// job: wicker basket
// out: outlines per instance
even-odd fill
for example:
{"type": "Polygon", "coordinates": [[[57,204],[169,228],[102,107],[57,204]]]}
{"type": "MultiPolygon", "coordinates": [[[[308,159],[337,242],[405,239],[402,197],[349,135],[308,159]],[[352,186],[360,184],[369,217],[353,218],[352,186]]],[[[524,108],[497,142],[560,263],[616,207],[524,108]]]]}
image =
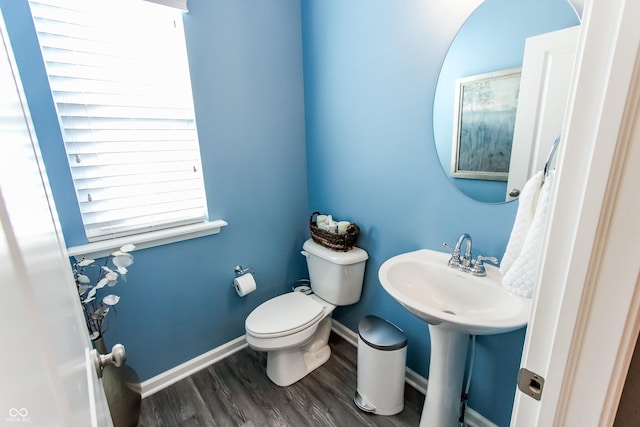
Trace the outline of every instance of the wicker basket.
{"type": "Polygon", "coordinates": [[[313,241],[323,246],[333,250],[346,252],[353,248],[360,232],[359,226],[353,222],[348,226],[345,234],[338,234],[318,228],[317,223],[314,217],[320,214],[320,212],[314,212],[311,216],[309,221],[310,225],[310,231],[313,241]]]}

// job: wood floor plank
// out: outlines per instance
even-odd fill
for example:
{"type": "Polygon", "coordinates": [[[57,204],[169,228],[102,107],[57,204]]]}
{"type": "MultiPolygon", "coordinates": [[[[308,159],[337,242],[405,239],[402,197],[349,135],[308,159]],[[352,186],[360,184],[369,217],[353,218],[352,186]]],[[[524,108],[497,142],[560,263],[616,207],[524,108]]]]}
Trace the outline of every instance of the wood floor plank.
{"type": "Polygon", "coordinates": [[[303,422],[304,418],[291,409],[291,400],[301,398],[294,394],[283,393],[283,389],[272,383],[266,375],[266,363],[263,355],[248,349],[238,353],[238,357],[226,359],[222,365],[217,365],[210,368],[216,370],[224,370],[226,374],[225,381],[229,384],[241,407],[245,409],[245,419],[265,425],[287,425],[293,422],[303,422]]]}
{"type": "Polygon", "coordinates": [[[288,387],[280,387],[271,382],[266,375],[266,354],[247,348],[163,390],[143,399],[138,427],[190,426],[199,427],[349,427],[370,426],[401,427],[418,425],[425,396],[410,386],[405,386],[405,408],[401,413],[391,416],[380,416],[361,411],[353,402],[357,386],[357,349],[332,332],[330,339],[332,355],[326,363],[298,382],[288,387]]]}
{"type": "Polygon", "coordinates": [[[142,425],[147,426],[182,426],[186,425],[193,426],[213,426],[215,423],[210,411],[200,396],[191,378],[188,378],[175,384],[161,393],[156,393],[153,403],[151,414],[141,414],[142,425]]]}

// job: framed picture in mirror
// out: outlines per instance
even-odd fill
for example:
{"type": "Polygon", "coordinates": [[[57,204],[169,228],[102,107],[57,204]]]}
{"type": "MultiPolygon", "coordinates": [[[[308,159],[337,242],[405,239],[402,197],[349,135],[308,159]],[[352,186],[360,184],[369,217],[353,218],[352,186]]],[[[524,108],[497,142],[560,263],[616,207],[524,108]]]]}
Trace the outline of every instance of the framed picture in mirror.
{"type": "Polygon", "coordinates": [[[452,144],[451,175],[455,178],[507,181],[510,161],[520,82],[521,68],[519,67],[460,78],[456,80],[453,139],[452,144]]]}

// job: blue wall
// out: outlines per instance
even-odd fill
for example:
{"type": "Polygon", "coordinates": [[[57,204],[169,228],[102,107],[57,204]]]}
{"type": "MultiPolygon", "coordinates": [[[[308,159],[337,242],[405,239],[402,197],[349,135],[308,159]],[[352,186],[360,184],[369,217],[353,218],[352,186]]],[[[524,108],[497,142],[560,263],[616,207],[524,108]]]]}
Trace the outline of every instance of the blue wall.
{"type": "MultiPolygon", "coordinates": [[[[453,242],[462,231],[473,234],[475,254],[503,255],[517,204],[489,205],[473,201],[452,187],[438,160],[432,133],[432,102],[439,71],[454,30],[447,29],[443,15],[424,13],[436,6],[437,1],[333,0],[282,0],[267,2],[226,0],[189,0],[190,11],[184,18],[210,215],[230,222],[219,235],[138,251],[126,283],[119,283],[117,289],[122,298],[106,336],[108,346],[118,341],[126,345],[130,363],[145,380],[244,334],[244,318],[256,305],[286,290],[292,281],[308,274],[299,248],[308,236],[307,217],[314,209],[359,223],[362,233],[359,243],[370,254],[361,302],[335,311],[335,318],[355,331],[362,316],[375,313],[402,327],[409,337],[408,365],[423,376],[428,374],[429,340],[427,325],[407,312],[382,290],[376,274],[383,261],[396,254],[421,248],[441,249],[441,242],[453,242]],[[233,267],[238,263],[255,268],[259,290],[241,299],[232,290],[233,267]]],[[[68,245],[85,243],[60,136],[26,0],[0,0],[14,47],[68,245]]],[[[508,425],[524,335],[522,330],[507,334],[479,338],[470,401],[472,407],[499,425],[508,425]]]]}
{"type": "MultiPolygon", "coordinates": [[[[362,316],[375,313],[401,327],[408,334],[408,366],[427,377],[430,344],[427,325],[409,313],[385,293],[378,281],[377,272],[383,261],[399,253],[425,248],[440,250],[442,242],[453,243],[462,232],[473,235],[474,253],[502,257],[510,232],[517,204],[484,204],[471,200],[452,186],[439,161],[434,142],[432,125],[434,93],[441,65],[454,34],[443,34],[442,15],[427,13],[435,3],[422,0],[396,1],[372,0],[302,0],[309,196],[311,209],[358,222],[362,231],[359,245],[370,254],[362,299],[356,306],[337,308],[334,317],[355,331],[362,316]]],[[[500,426],[509,424],[525,329],[506,334],[478,337],[474,375],[470,392],[470,406],[500,426]]]]}
{"type": "MultiPolygon", "coordinates": [[[[298,252],[307,236],[308,217],[300,7],[299,1],[254,2],[191,0],[184,19],[210,217],[225,219],[230,224],[217,235],[134,252],[135,263],[130,269],[126,283],[120,282],[115,289],[122,298],[105,337],[108,345],[120,342],[126,345],[129,364],[135,368],[143,381],[244,334],[244,320],[251,310],[265,300],[284,291],[296,279],[307,276],[305,260],[298,252]],[[259,289],[245,298],[238,297],[231,285],[236,264],[254,267],[259,289]]],[[[61,138],[27,3],[23,0],[0,0],[11,38],[68,245],[85,243],[61,138]]]]}

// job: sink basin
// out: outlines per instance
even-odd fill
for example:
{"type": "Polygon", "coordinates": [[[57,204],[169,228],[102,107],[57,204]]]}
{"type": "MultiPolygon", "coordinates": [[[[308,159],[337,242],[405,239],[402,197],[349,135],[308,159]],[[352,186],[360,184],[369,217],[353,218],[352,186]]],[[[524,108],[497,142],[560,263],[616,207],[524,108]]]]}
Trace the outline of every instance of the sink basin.
{"type": "Polygon", "coordinates": [[[481,335],[502,333],[519,329],[527,324],[531,307],[531,300],[508,293],[501,285],[502,275],[497,267],[486,265],[487,276],[479,277],[458,270],[447,265],[451,254],[425,249],[394,256],[383,263],[379,271],[379,279],[384,289],[395,299],[412,313],[430,324],[474,335],[481,335]]]}
{"type": "Polygon", "coordinates": [[[510,294],[501,285],[502,276],[498,268],[486,264],[486,276],[478,277],[447,266],[451,254],[424,249],[395,256],[384,262],[379,271],[379,278],[384,289],[395,299],[412,313],[428,323],[431,349],[430,356],[428,386],[419,427],[459,427],[460,399],[467,351],[470,335],[483,335],[504,333],[518,329],[527,324],[531,307],[531,300],[510,294]]]}

